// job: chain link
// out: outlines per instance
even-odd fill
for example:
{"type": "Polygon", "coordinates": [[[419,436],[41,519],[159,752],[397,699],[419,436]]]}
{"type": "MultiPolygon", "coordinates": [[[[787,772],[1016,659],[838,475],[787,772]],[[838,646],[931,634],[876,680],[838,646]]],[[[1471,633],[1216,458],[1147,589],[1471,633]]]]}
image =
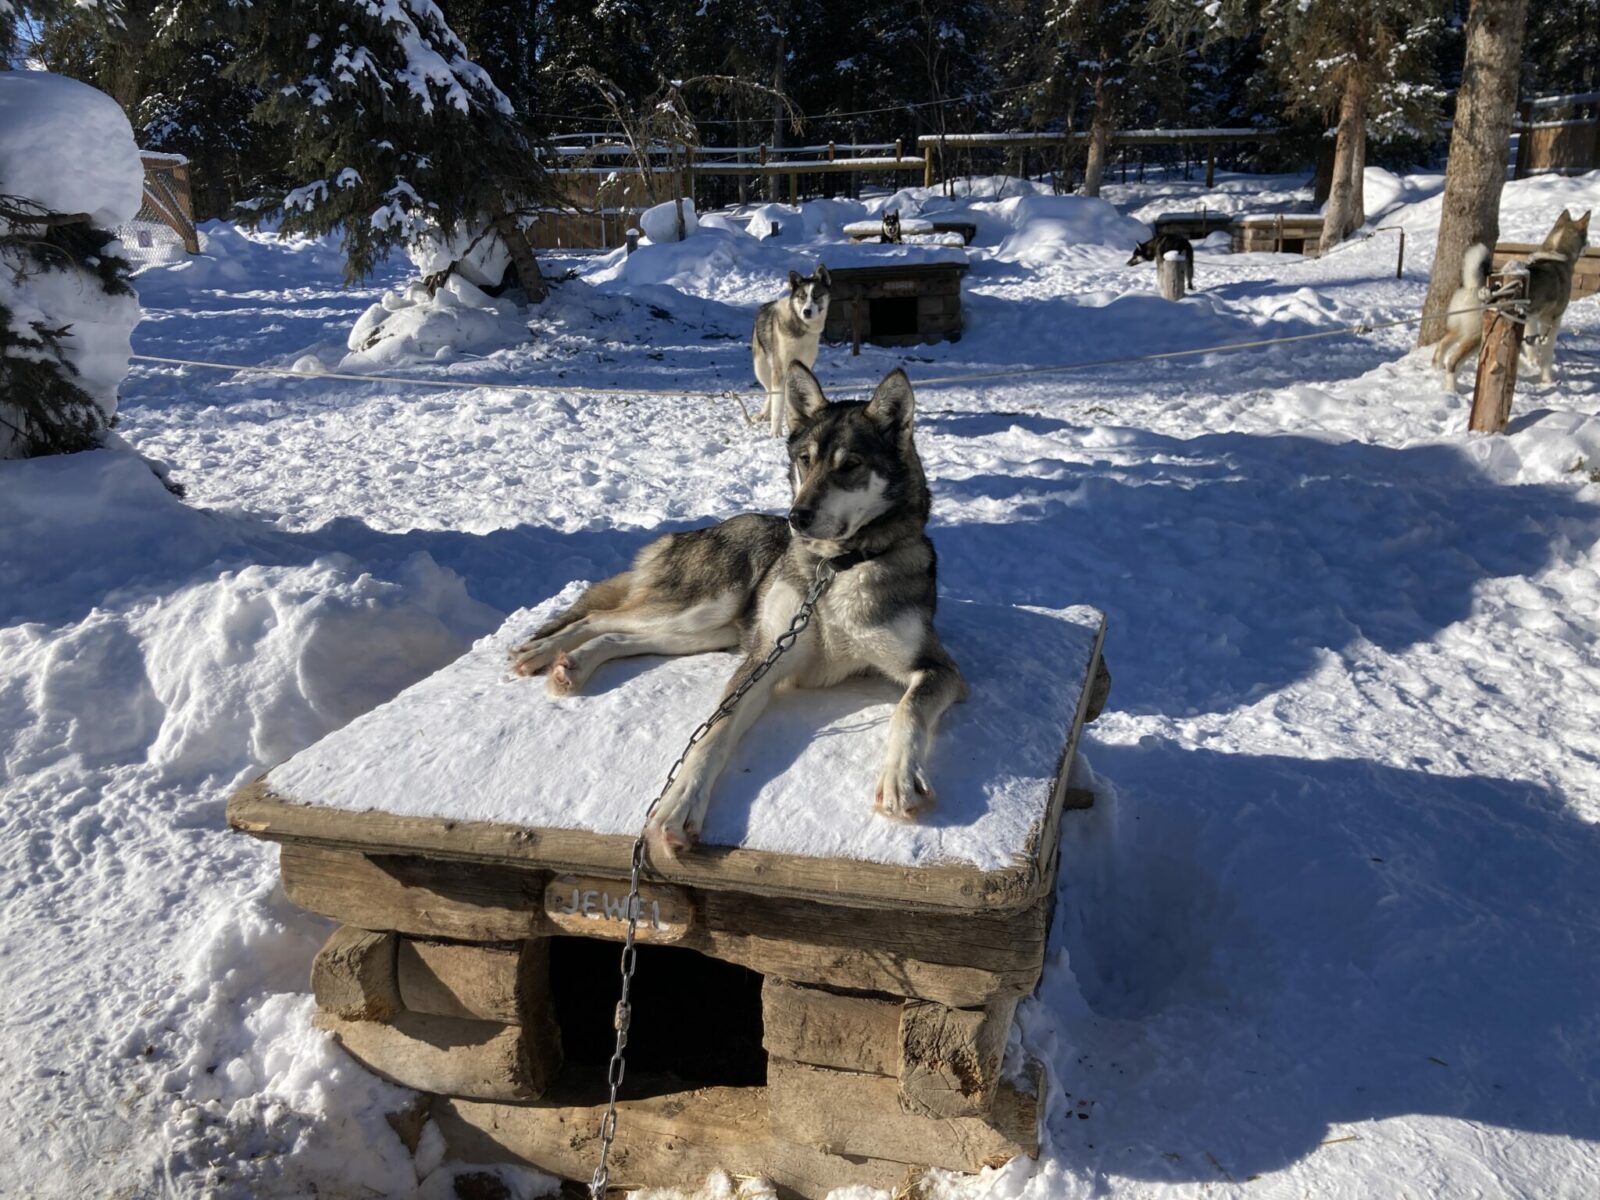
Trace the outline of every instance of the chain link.
{"type": "Polygon", "coordinates": [[[772,650],[691,734],[683,750],[669,770],[661,790],[646,810],[644,826],[634,841],[631,854],[630,887],[625,909],[629,917],[620,962],[621,988],[613,1019],[616,1041],[606,1074],[610,1093],[600,1128],[600,1158],[589,1187],[590,1200],[603,1200],[609,1183],[609,1157],[617,1126],[617,1100],[625,1072],[625,1053],[632,1012],[630,993],[636,962],[636,937],[640,906],[640,879],[645,864],[646,836],[650,819],[671,787],[694,747],[721,721],[730,715],[744,697],[794,645],[811,620],[817,603],[838,572],[830,559],[820,559],[808,589],[788,628],[775,639],[772,650]]]}

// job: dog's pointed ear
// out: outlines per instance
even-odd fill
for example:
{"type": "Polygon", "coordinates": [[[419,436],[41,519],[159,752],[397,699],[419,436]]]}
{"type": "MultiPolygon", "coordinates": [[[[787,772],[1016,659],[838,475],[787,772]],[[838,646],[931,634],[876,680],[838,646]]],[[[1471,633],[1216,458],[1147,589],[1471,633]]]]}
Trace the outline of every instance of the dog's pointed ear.
{"type": "Polygon", "coordinates": [[[800,361],[794,360],[790,362],[785,381],[785,400],[791,429],[813,419],[828,406],[828,402],[814,374],[800,361]]]}
{"type": "Polygon", "coordinates": [[[803,277],[796,270],[790,270],[788,278],[791,289],[798,289],[801,285],[803,281],[803,277]]]}
{"type": "Polygon", "coordinates": [[[877,387],[866,408],[866,415],[886,430],[910,434],[914,416],[914,399],[911,385],[903,369],[897,368],[883,379],[877,387]]]}
{"type": "Polygon", "coordinates": [[[816,279],[825,287],[831,287],[831,278],[827,268],[824,264],[819,263],[816,269],[816,279]]]}
{"type": "Polygon", "coordinates": [[[1575,222],[1576,226],[1582,234],[1587,235],[1590,219],[1593,209],[1586,210],[1582,217],[1575,222]]]}

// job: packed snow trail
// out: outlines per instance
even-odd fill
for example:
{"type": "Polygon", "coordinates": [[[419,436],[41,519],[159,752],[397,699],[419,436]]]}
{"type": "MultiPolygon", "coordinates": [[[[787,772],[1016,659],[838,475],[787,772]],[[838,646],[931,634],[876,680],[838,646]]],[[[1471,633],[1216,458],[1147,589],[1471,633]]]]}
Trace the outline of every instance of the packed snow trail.
{"type": "MultiPolygon", "coordinates": [[[[1558,354],[1558,385],[1522,384],[1508,437],[1466,438],[1466,397],[1444,396],[1403,333],[936,393],[923,402],[918,437],[932,485],[942,588],[952,597],[1106,609],[1113,701],[1082,746],[1098,807],[1067,822],[1056,936],[1040,995],[1022,1007],[1022,1039],[1052,1073],[1045,1154],[950,1195],[1164,1197],[1184,1194],[1586,1196],[1600,1192],[1599,886],[1600,576],[1600,361],[1558,354]]],[[[104,1194],[107,1179],[130,1180],[128,1195],[435,1194],[449,1182],[428,1139],[413,1158],[380,1119],[400,1099],[311,1030],[304,972],[325,927],[273,893],[274,856],[219,827],[227,789],[447,661],[509,611],[615,569],[657,532],[787,502],[780,447],[735,422],[726,402],[564,400],[473,385],[507,375],[547,384],[745,386],[749,313],[809,246],[690,241],[632,262],[578,258],[526,340],[406,366],[462,382],[446,395],[369,385],[142,371],[125,394],[122,433],[191,489],[183,504],[131,459],[108,453],[12,465],[1,478],[0,725],[8,731],[0,855],[6,1089],[0,1195],[104,1194]]],[[[1374,238],[1320,260],[1199,253],[1196,296],[1167,306],[1113,241],[1074,240],[1047,207],[1019,226],[984,208],[962,342],[909,353],[823,348],[821,379],[869,379],[903,360],[914,378],[1407,316],[1420,305],[1428,263],[1415,251],[1397,282],[1391,247],[1374,238]]],[[[343,361],[349,327],[380,292],[344,293],[327,247],[266,242],[212,225],[213,257],[143,275],[139,352],[254,362],[343,361]]],[[[1508,188],[1507,235],[1525,237],[1560,205],[1600,194],[1593,177],[1508,188]]],[[[1402,181],[1390,220],[1437,222],[1423,179],[1402,181]]],[[[1568,346],[1600,351],[1600,301],[1572,307],[1568,346]]]]}

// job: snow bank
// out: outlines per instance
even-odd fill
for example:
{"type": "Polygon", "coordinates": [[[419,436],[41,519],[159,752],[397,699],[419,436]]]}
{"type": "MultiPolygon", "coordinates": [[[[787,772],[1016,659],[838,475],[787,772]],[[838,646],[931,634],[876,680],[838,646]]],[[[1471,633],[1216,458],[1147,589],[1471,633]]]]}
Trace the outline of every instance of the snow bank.
{"type": "Polygon", "coordinates": [[[1112,205],[1101,199],[1076,196],[1028,195],[977,207],[1006,223],[1012,231],[995,250],[996,258],[1036,269],[1059,260],[1078,247],[1088,245],[1130,248],[1150,235],[1146,226],[1120,214],[1112,205]]]}
{"type": "Polygon", "coordinates": [[[423,283],[415,282],[402,289],[387,292],[358,319],[348,335],[348,353],[339,365],[342,370],[446,357],[456,353],[527,341],[527,325],[516,304],[507,299],[491,297],[460,274],[453,274],[431,297],[423,283]]]}
{"type": "MultiPolygon", "coordinates": [[[[108,231],[137,214],[142,197],[143,169],[128,119],[109,96],[74,80],[37,71],[0,71],[0,193],[14,194],[59,214],[87,213],[94,227],[108,231]]],[[[24,245],[0,249],[0,310],[9,310],[12,336],[34,339],[36,329],[64,329],[56,372],[88,395],[99,415],[94,425],[110,426],[131,355],[130,335],[141,314],[136,296],[110,294],[90,265],[34,253],[24,245]]],[[[0,459],[39,452],[44,447],[10,428],[25,423],[12,418],[0,430],[0,459]]],[[[24,340],[7,353],[56,363],[52,351],[35,349],[24,340]]],[[[0,417],[10,407],[0,398],[0,417]]]]}
{"type": "MultiPolygon", "coordinates": [[[[682,240],[678,235],[678,214],[679,202],[669,201],[648,208],[639,215],[638,223],[645,237],[658,244],[682,240]]],[[[698,224],[695,208],[692,198],[685,197],[681,202],[685,238],[693,236],[698,224]]]]}
{"type": "Polygon", "coordinates": [[[85,83],[40,71],[0,71],[0,192],[24,196],[57,213],[87,213],[95,226],[108,230],[132,219],[140,208],[143,191],[143,168],[128,117],[112,98],[85,83]]]}

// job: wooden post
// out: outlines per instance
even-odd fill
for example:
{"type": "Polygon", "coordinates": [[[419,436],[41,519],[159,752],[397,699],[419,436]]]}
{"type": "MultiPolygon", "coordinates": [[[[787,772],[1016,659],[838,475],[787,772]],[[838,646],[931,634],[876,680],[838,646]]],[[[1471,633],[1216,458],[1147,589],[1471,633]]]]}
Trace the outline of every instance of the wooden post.
{"type": "Polygon", "coordinates": [[[862,332],[861,307],[864,302],[863,296],[858,293],[851,302],[852,340],[853,344],[852,355],[859,357],[862,339],[862,332]]]}
{"type": "Polygon", "coordinates": [[[903,156],[902,139],[897,138],[895,145],[895,156],[897,163],[901,160],[903,156]]]}
{"type": "Polygon", "coordinates": [[[1276,241],[1275,244],[1275,253],[1283,253],[1284,239],[1284,221],[1283,216],[1281,213],[1276,216],[1275,232],[1276,241]]]}
{"type": "Polygon", "coordinates": [[[1524,103],[1519,107],[1518,144],[1513,174],[1514,179],[1521,179],[1526,177],[1529,171],[1531,154],[1531,127],[1534,110],[1531,103],[1524,103]]]}
{"type": "Polygon", "coordinates": [[[637,250],[640,236],[640,231],[635,228],[630,228],[625,231],[626,254],[630,255],[637,250]]]}
{"type": "MultiPolygon", "coordinates": [[[[1474,396],[1469,423],[1469,432],[1503,433],[1507,425],[1512,405],[1524,326],[1491,308],[1483,311],[1483,337],[1476,374],[1474,396]]],[[[1496,279],[1503,279],[1503,286],[1497,290],[1500,297],[1514,303],[1525,300],[1527,293],[1526,274],[1491,276],[1491,287],[1496,279]]]]}
{"type": "Polygon", "coordinates": [[[1170,252],[1158,260],[1157,268],[1158,284],[1162,297],[1170,301],[1181,300],[1184,294],[1184,264],[1182,258],[1174,252],[1170,252]]]}
{"type": "Polygon", "coordinates": [[[836,148],[834,140],[830,140],[828,144],[828,159],[830,162],[835,161],[836,155],[836,148]]]}
{"type": "Polygon", "coordinates": [[[1208,189],[1214,187],[1214,181],[1216,154],[1215,143],[1207,143],[1207,152],[1206,185],[1208,189]]]}
{"type": "Polygon", "coordinates": [[[1396,273],[1396,279],[1402,278],[1405,250],[1405,246],[1406,232],[1404,227],[1399,227],[1399,236],[1396,273]]]}
{"type": "Polygon", "coordinates": [[[924,181],[923,186],[926,188],[931,188],[933,184],[933,166],[932,149],[930,148],[924,152],[924,181]]]}
{"type": "Polygon", "coordinates": [[[789,175],[790,204],[798,205],[799,197],[798,172],[791,172],[789,175]]]}

